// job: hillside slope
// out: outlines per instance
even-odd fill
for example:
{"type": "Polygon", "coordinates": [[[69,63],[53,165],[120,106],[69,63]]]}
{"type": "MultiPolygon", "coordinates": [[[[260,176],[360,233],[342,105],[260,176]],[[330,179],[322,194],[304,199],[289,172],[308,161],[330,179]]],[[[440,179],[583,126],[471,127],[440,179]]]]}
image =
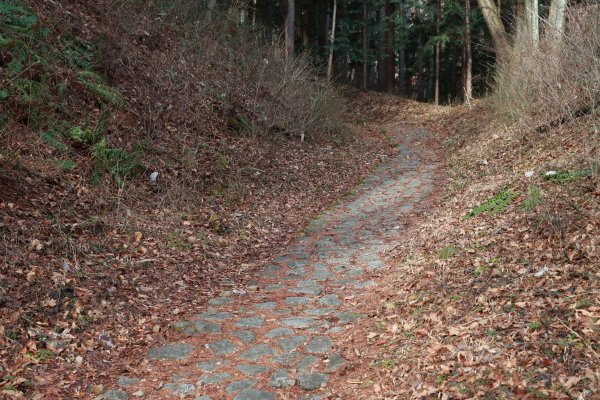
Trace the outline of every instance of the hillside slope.
{"type": "Polygon", "coordinates": [[[106,372],[107,361],[115,370],[127,369],[128,356],[164,339],[164,326],[173,318],[186,315],[213,294],[251,280],[253,271],[281,245],[287,243],[312,216],[336,200],[394,148],[380,131],[363,128],[360,110],[343,115],[344,101],[329,86],[315,78],[305,59],[286,66],[281,47],[231,22],[208,25],[193,21],[193,10],[154,6],[152,2],[33,1],[11,1],[0,4],[1,39],[0,144],[0,356],[1,386],[5,394],[18,395],[46,386],[52,398],[73,398],[86,376],[106,372]],[[149,177],[158,171],[156,183],[149,177]]]}
{"type": "MultiPolygon", "coordinates": [[[[471,110],[465,106],[431,110],[418,117],[440,136],[449,155],[448,184],[445,199],[429,212],[424,223],[418,226],[391,250],[387,284],[376,289],[372,303],[366,307],[373,317],[363,321],[351,337],[344,337],[343,356],[353,361],[347,372],[347,385],[339,387],[340,395],[360,399],[417,398],[597,398],[600,388],[600,247],[600,179],[598,173],[600,142],[597,111],[541,133],[515,125],[508,127],[502,123],[488,101],[481,101],[471,110]]],[[[377,96],[381,109],[393,110],[398,100],[377,96]]]]}

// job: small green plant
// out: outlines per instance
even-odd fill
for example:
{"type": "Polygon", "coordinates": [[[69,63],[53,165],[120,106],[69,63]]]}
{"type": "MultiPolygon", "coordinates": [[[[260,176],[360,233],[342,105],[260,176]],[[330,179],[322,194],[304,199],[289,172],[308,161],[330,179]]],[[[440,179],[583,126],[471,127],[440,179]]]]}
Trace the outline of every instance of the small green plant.
{"type": "Polygon", "coordinates": [[[560,184],[572,182],[584,177],[592,176],[593,172],[592,169],[584,169],[586,170],[574,171],[565,171],[550,175],[543,175],[544,179],[551,182],[560,184]]]}
{"type": "Polygon", "coordinates": [[[172,249],[190,250],[193,247],[187,241],[181,232],[177,231],[173,231],[175,232],[170,233],[166,236],[165,241],[166,246],[172,249]]]}
{"type": "Polygon", "coordinates": [[[541,321],[534,321],[529,324],[528,323],[528,328],[532,330],[537,330],[541,328],[542,326],[542,325],[541,321]]]}
{"type": "Polygon", "coordinates": [[[540,187],[536,185],[530,185],[527,189],[526,197],[522,203],[522,207],[524,211],[528,212],[534,209],[539,206],[543,203],[543,198],[540,187]]]}
{"type": "Polygon", "coordinates": [[[505,188],[493,197],[487,200],[482,204],[472,210],[464,216],[463,220],[467,220],[471,218],[479,215],[486,212],[494,215],[506,209],[514,200],[519,194],[515,192],[509,188],[505,188]]]}
{"type": "Polygon", "coordinates": [[[44,349],[42,349],[38,351],[37,358],[38,360],[43,361],[50,359],[54,357],[54,352],[50,351],[52,350],[44,349]]]}
{"type": "Polygon", "coordinates": [[[454,257],[457,251],[457,247],[453,245],[449,245],[438,251],[438,258],[442,260],[447,259],[454,257]]]}
{"type": "Polygon", "coordinates": [[[486,334],[491,337],[495,337],[498,336],[498,332],[494,329],[490,329],[486,331],[486,334]]]}
{"type": "Polygon", "coordinates": [[[586,309],[593,305],[592,304],[591,300],[587,299],[582,299],[576,302],[575,307],[577,309],[586,309]]]}
{"type": "Polygon", "coordinates": [[[94,170],[92,176],[92,182],[96,185],[100,183],[106,171],[110,174],[119,187],[124,187],[127,180],[137,174],[142,172],[145,168],[139,159],[139,155],[135,153],[130,153],[121,148],[109,148],[106,141],[103,137],[102,139],[92,147],[95,160],[94,170]]]}

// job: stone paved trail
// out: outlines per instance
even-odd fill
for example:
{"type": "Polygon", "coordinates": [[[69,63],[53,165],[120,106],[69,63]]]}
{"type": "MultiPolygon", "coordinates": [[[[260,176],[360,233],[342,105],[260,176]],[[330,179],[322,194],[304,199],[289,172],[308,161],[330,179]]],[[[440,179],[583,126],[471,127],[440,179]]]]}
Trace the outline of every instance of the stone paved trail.
{"type": "Polygon", "coordinates": [[[347,362],[336,347],[335,335],[352,329],[353,322],[362,317],[360,304],[369,294],[369,288],[377,284],[384,265],[383,253],[401,239],[404,225],[409,223],[408,215],[416,205],[425,202],[435,187],[435,165],[420,159],[419,155],[431,151],[418,142],[428,134],[423,129],[412,128],[397,133],[402,144],[398,155],[381,166],[338,205],[314,220],[301,236],[260,272],[258,280],[245,290],[226,293],[209,301],[208,309],[200,310],[194,319],[177,323],[172,327],[188,335],[186,340],[152,349],[148,352],[148,373],[144,376],[123,376],[118,379],[118,386],[96,398],[112,400],[189,398],[197,400],[220,399],[251,400],[290,399],[320,399],[332,391],[336,379],[343,382],[336,374],[347,362]]]}

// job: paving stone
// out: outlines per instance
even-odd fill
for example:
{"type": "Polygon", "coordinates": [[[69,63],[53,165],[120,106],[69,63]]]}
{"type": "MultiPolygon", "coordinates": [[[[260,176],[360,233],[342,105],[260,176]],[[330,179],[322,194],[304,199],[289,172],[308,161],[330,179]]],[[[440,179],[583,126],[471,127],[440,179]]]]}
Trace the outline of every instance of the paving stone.
{"type": "Polygon", "coordinates": [[[207,321],[198,320],[196,321],[186,321],[176,322],[171,326],[176,330],[189,335],[193,335],[201,333],[220,333],[222,328],[218,325],[207,321]]]}
{"type": "Polygon", "coordinates": [[[177,383],[185,381],[189,378],[191,374],[188,372],[181,372],[179,373],[175,373],[171,378],[172,382],[177,383]]]}
{"type": "Polygon", "coordinates": [[[163,389],[169,391],[173,392],[174,395],[182,397],[189,395],[195,392],[197,390],[193,384],[183,383],[168,383],[163,386],[163,389]]]}
{"type": "Polygon", "coordinates": [[[265,337],[270,338],[279,338],[292,335],[295,333],[293,329],[283,327],[281,328],[275,328],[271,330],[265,334],[265,337]]]}
{"type": "Polygon", "coordinates": [[[111,389],[100,395],[95,398],[95,400],[128,400],[129,397],[127,393],[121,390],[115,389],[111,389]]]}
{"type": "Polygon", "coordinates": [[[230,297],[219,297],[211,299],[208,302],[209,305],[216,306],[222,306],[230,303],[234,301],[234,299],[230,297]]]}
{"type": "Polygon", "coordinates": [[[266,286],[264,290],[267,291],[274,291],[282,289],[286,287],[284,284],[270,284],[266,286]]]}
{"type": "Polygon", "coordinates": [[[268,278],[272,277],[281,271],[282,267],[275,265],[267,265],[263,270],[258,273],[259,276],[268,278]]]}
{"type": "Polygon", "coordinates": [[[208,311],[208,312],[200,314],[199,313],[196,317],[199,319],[218,320],[224,320],[229,318],[233,315],[231,313],[227,312],[212,311],[208,311]]]}
{"type": "Polygon", "coordinates": [[[255,342],[256,338],[256,336],[253,331],[248,330],[244,330],[246,331],[235,331],[231,334],[241,341],[246,344],[249,344],[255,342]]]}
{"type": "Polygon", "coordinates": [[[319,295],[322,291],[322,287],[317,283],[319,282],[312,280],[308,280],[310,281],[305,281],[299,282],[297,287],[289,290],[291,292],[295,293],[299,293],[313,295],[319,295]]]}
{"type": "Polygon", "coordinates": [[[148,358],[156,360],[180,360],[185,358],[194,350],[193,346],[181,343],[173,343],[157,348],[151,349],[148,353],[148,358]]]}
{"type": "Polygon", "coordinates": [[[303,345],[306,340],[306,336],[302,336],[300,335],[298,336],[293,336],[285,338],[279,339],[277,341],[278,346],[282,348],[285,351],[292,351],[303,345]]]}
{"type": "Polygon", "coordinates": [[[361,276],[365,273],[363,269],[359,268],[351,268],[346,271],[346,277],[349,278],[356,278],[361,276]]]}
{"type": "Polygon", "coordinates": [[[320,316],[327,315],[332,313],[335,311],[334,309],[329,307],[324,308],[309,309],[304,312],[309,315],[320,316]]]}
{"type": "Polygon", "coordinates": [[[298,267],[290,269],[289,269],[284,272],[284,275],[290,277],[301,277],[305,275],[306,273],[306,269],[303,267],[298,267]]]}
{"type": "Polygon", "coordinates": [[[308,317],[291,317],[289,318],[285,318],[282,322],[286,325],[294,328],[301,329],[307,328],[315,324],[317,321],[316,319],[308,317]]]}
{"type": "Polygon", "coordinates": [[[255,365],[241,364],[236,366],[236,369],[245,375],[254,376],[267,372],[269,369],[268,367],[260,365],[255,365]]]}
{"type": "Polygon", "coordinates": [[[345,311],[347,312],[341,312],[337,314],[337,318],[338,317],[340,322],[343,323],[348,323],[360,318],[361,318],[361,314],[359,314],[355,312],[345,311]]]}
{"type": "Polygon", "coordinates": [[[319,395],[303,395],[297,400],[322,400],[324,399],[323,396],[319,395]]]}
{"type": "Polygon", "coordinates": [[[312,353],[321,354],[326,353],[329,351],[333,344],[330,338],[325,336],[320,336],[314,338],[307,346],[307,352],[312,353]]]}
{"type": "Polygon", "coordinates": [[[259,344],[248,349],[239,355],[240,358],[247,360],[253,361],[257,361],[263,359],[268,356],[276,354],[275,350],[269,346],[264,344],[259,344]]]}
{"type": "Polygon", "coordinates": [[[207,344],[206,346],[217,355],[228,354],[234,353],[239,347],[230,341],[231,340],[224,339],[218,341],[207,344]]]}
{"type": "Polygon", "coordinates": [[[337,294],[330,294],[324,296],[319,299],[318,303],[323,306],[330,307],[336,307],[342,304],[337,294]]]}
{"type": "Polygon", "coordinates": [[[314,390],[318,389],[327,384],[329,379],[328,375],[321,373],[307,373],[298,375],[298,382],[300,387],[305,390],[314,390]]]}
{"type": "Polygon", "coordinates": [[[238,395],[234,397],[234,400],[275,400],[276,398],[275,393],[268,392],[260,390],[254,389],[243,389],[238,395]]]}
{"type": "Polygon", "coordinates": [[[201,385],[218,384],[232,379],[234,377],[230,374],[228,373],[214,373],[210,374],[202,374],[199,379],[198,384],[201,385]]]}
{"type": "Polygon", "coordinates": [[[218,370],[221,366],[229,364],[229,361],[227,361],[220,359],[214,359],[216,360],[212,360],[198,363],[197,366],[199,369],[205,372],[212,372],[218,370]]]}
{"type": "Polygon", "coordinates": [[[312,279],[319,281],[324,281],[330,279],[331,279],[336,276],[332,273],[328,271],[314,271],[312,275],[312,279]]]}
{"type": "Polygon", "coordinates": [[[259,328],[263,326],[264,322],[264,317],[245,317],[237,321],[235,325],[239,327],[248,328],[259,328]]]}
{"type": "Polygon", "coordinates": [[[368,281],[364,282],[360,282],[353,285],[354,288],[359,289],[363,289],[377,285],[376,284],[376,282],[372,281],[368,281]]]}
{"type": "Polygon", "coordinates": [[[314,333],[321,333],[325,330],[329,329],[331,325],[328,321],[322,320],[320,320],[314,325],[306,329],[307,332],[314,333]]]}
{"type": "Polygon", "coordinates": [[[260,310],[266,310],[273,309],[277,307],[277,303],[275,302],[266,302],[262,303],[259,303],[254,305],[254,307],[260,310]]]}
{"type": "Polygon", "coordinates": [[[117,380],[117,384],[120,386],[124,387],[128,387],[133,386],[141,382],[141,379],[137,378],[133,378],[124,376],[120,376],[117,380]]]}
{"type": "Polygon", "coordinates": [[[293,367],[297,362],[301,356],[300,353],[296,352],[291,352],[289,353],[285,353],[272,357],[272,359],[273,363],[286,367],[293,367]]]}
{"type": "Polygon", "coordinates": [[[283,369],[279,369],[274,372],[271,376],[269,381],[269,385],[281,389],[285,389],[295,385],[295,379],[291,378],[287,370],[283,369]]]}
{"type": "Polygon", "coordinates": [[[235,381],[231,383],[225,387],[225,391],[229,394],[233,394],[241,390],[249,388],[255,385],[258,382],[255,380],[238,380],[240,381],[235,381]]]}
{"type": "Polygon", "coordinates": [[[318,365],[320,361],[320,359],[315,356],[306,356],[298,363],[297,367],[299,371],[304,372],[308,372],[314,367],[318,365]]]}
{"type": "Polygon", "coordinates": [[[296,306],[305,305],[311,302],[311,299],[307,297],[303,297],[291,296],[292,297],[288,297],[285,299],[285,303],[290,306],[296,306]]]}
{"type": "Polygon", "coordinates": [[[291,313],[292,311],[292,310],[288,308],[283,308],[285,309],[280,309],[272,311],[273,314],[280,315],[287,315],[291,313]]]}
{"type": "Polygon", "coordinates": [[[329,361],[327,365],[327,370],[328,372],[332,372],[337,370],[341,367],[347,363],[347,360],[344,358],[338,353],[334,353],[329,356],[329,361]]]}

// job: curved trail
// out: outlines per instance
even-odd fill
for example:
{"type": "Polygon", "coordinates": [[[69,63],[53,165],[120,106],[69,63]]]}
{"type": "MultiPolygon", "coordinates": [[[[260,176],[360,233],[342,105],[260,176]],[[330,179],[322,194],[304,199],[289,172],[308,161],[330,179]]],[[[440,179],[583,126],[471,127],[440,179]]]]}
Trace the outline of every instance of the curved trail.
{"type": "Polygon", "coordinates": [[[352,330],[354,321],[363,317],[361,307],[370,295],[369,288],[377,285],[384,268],[384,253],[403,238],[403,227],[410,224],[410,215],[419,204],[424,204],[435,189],[436,165],[430,161],[433,148],[423,145],[429,133],[419,127],[394,131],[401,143],[398,155],[379,167],[346,198],[311,223],[305,232],[259,273],[256,285],[236,293],[228,293],[210,300],[208,309],[201,310],[194,320],[177,322],[174,327],[187,335],[183,341],[149,350],[144,376],[119,377],[117,386],[97,399],[155,399],[188,398],[197,400],[220,399],[250,400],[291,399],[322,399],[335,392],[335,386],[345,382],[339,375],[348,362],[336,344],[336,337],[352,330]]]}

